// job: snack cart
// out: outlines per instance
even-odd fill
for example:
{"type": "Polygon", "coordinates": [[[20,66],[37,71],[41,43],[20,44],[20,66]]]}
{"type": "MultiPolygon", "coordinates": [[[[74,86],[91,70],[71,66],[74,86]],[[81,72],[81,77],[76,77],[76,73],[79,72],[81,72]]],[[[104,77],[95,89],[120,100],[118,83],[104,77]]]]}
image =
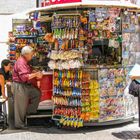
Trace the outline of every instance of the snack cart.
{"type": "Polygon", "coordinates": [[[99,0],[93,1],[88,0],[84,1],[78,0],[73,0],[72,3],[66,1],[54,2],[49,2],[44,1],[41,8],[34,9],[29,12],[29,16],[33,24],[32,34],[38,35],[37,41],[42,42],[43,46],[38,44],[35,47],[37,51],[44,46],[43,52],[47,50],[47,55],[43,53],[42,57],[46,60],[48,68],[53,71],[53,94],[52,98],[53,102],[53,110],[52,119],[58,122],[57,125],[65,127],[73,127],[77,128],[85,126],[108,125],[132,121],[137,111],[137,106],[134,98],[128,94],[129,79],[128,74],[131,68],[137,61],[138,64],[140,50],[139,47],[139,34],[137,31],[139,25],[136,11],[138,8],[136,5],[129,2],[115,1],[103,1],[99,0]]]}

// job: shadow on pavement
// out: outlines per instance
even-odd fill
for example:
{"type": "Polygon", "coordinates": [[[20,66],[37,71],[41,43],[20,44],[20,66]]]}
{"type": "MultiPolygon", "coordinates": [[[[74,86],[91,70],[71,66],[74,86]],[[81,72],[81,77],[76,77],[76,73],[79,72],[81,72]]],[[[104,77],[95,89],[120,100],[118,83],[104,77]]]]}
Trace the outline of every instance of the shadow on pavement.
{"type": "MultiPolygon", "coordinates": [[[[84,134],[92,132],[94,132],[106,130],[123,127],[130,124],[131,123],[126,123],[122,124],[109,126],[97,126],[85,127],[77,129],[71,128],[59,128],[55,126],[54,125],[53,123],[51,127],[46,125],[47,126],[30,126],[28,130],[17,130],[11,129],[13,130],[8,130],[8,129],[2,132],[1,134],[10,134],[15,133],[30,132],[40,133],[51,134],[78,134],[78,133],[82,134],[80,133],[84,134]]],[[[112,134],[115,136],[115,133],[112,134]]]]}
{"type": "Polygon", "coordinates": [[[124,131],[117,133],[113,133],[111,134],[117,138],[124,140],[129,140],[140,139],[140,138],[137,138],[137,135],[140,134],[140,131],[124,131]]]}

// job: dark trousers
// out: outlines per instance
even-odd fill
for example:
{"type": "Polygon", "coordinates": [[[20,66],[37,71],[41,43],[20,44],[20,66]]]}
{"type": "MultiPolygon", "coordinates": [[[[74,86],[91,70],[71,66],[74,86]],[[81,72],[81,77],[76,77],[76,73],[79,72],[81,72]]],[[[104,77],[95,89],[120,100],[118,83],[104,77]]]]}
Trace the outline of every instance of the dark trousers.
{"type": "Polygon", "coordinates": [[[2,103],[0,103],[0,112],[2,112],[2,103]]]}
{"type": "Polygon", "coordinates": [[[139,128],[140,126],[140,97],[138,97],[138,113],[139,117],[138,115],[139,119],[139,128]]]}

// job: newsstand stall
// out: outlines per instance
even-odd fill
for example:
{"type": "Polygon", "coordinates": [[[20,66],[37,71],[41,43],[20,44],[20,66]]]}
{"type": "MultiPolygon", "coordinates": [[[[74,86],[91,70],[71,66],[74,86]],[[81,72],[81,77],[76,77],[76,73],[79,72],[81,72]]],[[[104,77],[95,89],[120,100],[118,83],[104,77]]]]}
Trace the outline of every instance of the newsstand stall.
{"type": "MultiPolygon", "coordinates": [[[[43,30],[45,35],[42,35],[40,40],[48,51],[47,55],[43,54],[47,63],[49,68],[53,71],[53,97],[52,95],[53,103],[53,110],[52,119],[56,121],[58,126],[67,127],[72,127],[77,128],[85,126],[107,125],[121,123],[129,121],[132,121],[135,114],[137,106],[134,98],[129,95],[128,92],[129,79],[128,74],[132,66],[137,62],[140,51],[138,46],[139,44],[139,34],[137,33],[138,21],[136,10],[138,6],[131,4],[112,4],[86,3],[78,3],[71,4],[63,4],[53,5],[33,10],[29,13],[34,27],[35,31],[39,32],[43,30]]],[[[38,43],[35,47],[37,51],[40,50],[38,43]]],[[[36,63],[40,65],[40,62],[36,63]]]]}

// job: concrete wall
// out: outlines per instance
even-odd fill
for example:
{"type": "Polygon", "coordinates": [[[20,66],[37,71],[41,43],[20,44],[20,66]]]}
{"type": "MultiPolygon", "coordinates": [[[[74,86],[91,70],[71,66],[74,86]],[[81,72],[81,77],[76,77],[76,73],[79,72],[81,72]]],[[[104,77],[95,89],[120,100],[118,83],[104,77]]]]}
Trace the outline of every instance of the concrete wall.
{"type": "Polygon", "coordinates": [[[21,12],[26,10],[30,8],[35,8],[36,6],[36,0],[0,0],[0,14],[8,14],[21,12]]]}
{"type": "Polygon", "coordinates": [[[6,15],[7,16],[1,15],[0,16],[0,30],[1,34],[0,39],[0,64],[2,60],[6,58],[7,58],[8,52],[8,46],[6,42],[8,41],[8,32],[12,30],[12,18],[10,16],[6,15]]]}
{"type": "Polygon", "coordinates": [[[8,32],[12,30],[12,18],[9,16],[7,15],[11,14],[20,13],[25,11],[31,8],[35,8],[36,6],[36,0],[0,0],[0,34],[1,32],[0,39],[0,62],[1,64],[1,60],[5,59],[6,57],[7,59],[8,51],[8,45],[6,43],[8,39],[8,32]]]}
{"type": "Polygon", "coordinates": [[[140,5],[140,0],[137,0],[137,4],[140,5]]]}

